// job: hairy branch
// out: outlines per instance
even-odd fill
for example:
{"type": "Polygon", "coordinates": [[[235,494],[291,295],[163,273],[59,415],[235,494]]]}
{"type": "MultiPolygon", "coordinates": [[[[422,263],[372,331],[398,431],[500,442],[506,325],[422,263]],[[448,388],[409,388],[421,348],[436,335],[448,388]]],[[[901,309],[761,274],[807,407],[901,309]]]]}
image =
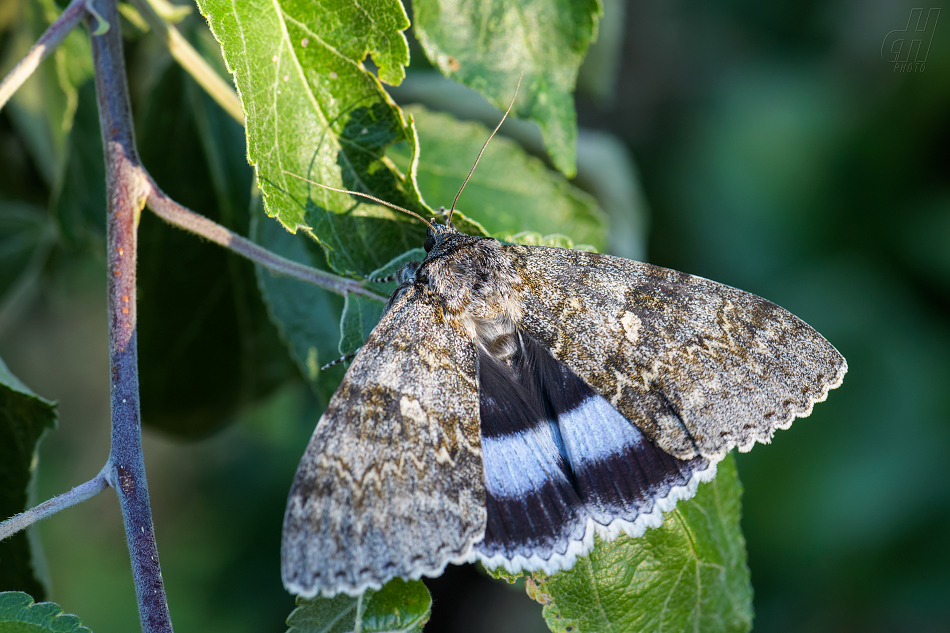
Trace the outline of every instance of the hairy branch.
{"type": "Polygon", "coordinates": [[[87,500],[97,495],[109,485],[106,475],[107,464],[106,468],[91,480],[73,488],[69,491],[55,497],[10,518],[0,523],[0,541],[22,530],[39,521],[70,507],[87,500]]]}
{"type": "Polygon", "coordinates": [[[88,0],[73,0],[43,34],[30,50],[4,78],[0,84],[0,108],[2,108],[16,91],[35,71],[41,62],[59,46],[71,30],[78,25],[86,12],[88,0]]]}
{"type": "Polygon", "coordinates": [[[190,210],[171,199],[154,184],[146,204],[151,210],[168,223],[201,236],[267,268],[277,274],[293,277],[313,284],[339,294],[353,294],[384,302],[387,299],[362,286],[359,282],[306,266],[280,256],[218,224],[190,210]]]}
{"type": "MultiPolygon", "coordinates": [[[[140,214],[146,203],[157,215],[172,224],[213,241],[279,274],[294,277],[343,295],[354,294],[385,302],[385,298],[362,286],[360,282],[315,269],[281,257],[173,201],[160,190],[142,166],[135,143],[117,0],[74,0],[23,60],[0,85],[1,105],[35,69],[37,64],[85,15],[89,23],[101,133],[105,157],[107,201],[107,241],[111,408],[111,448],[108,463],[96,478],[0,524],[0,538],[4,538],[52,514],[94,496],[110,484],[117,492],[123,517],[143,633],[172,633],[173,629],[164,588],[153,525],[142,445],[137,349],[136,275],[137,233],[140,214]]],[[[157,19],[172,48],[185,40],[144,2],[139,3],[151,23],[157,19]]],[[[215,91],[231,100],[231,115],[244,117],[235,93],[225,84],[228,94],[202,85],[215,97],[215,91]]],[[[204,63],[205,69],[221,83],[220,78],[204,63]]],[[[197,55],[189,45],[185,50],[197,55]]]]}
{"type": "Polygon", "coordinates": [[[103,35],[93,34],[91,38],[100,123],[106,164],[108,293],[112,425],[109,480],[114,483],[123,516],[143,633],[171,633],[172,627],[159,561],[152,519],[142,448],[136,336],[136,257],[138,220],[151,184],[141,167],[135,144],[122,42],[116,0],[94,0],[97,10],[112,27],[103,35]]]}

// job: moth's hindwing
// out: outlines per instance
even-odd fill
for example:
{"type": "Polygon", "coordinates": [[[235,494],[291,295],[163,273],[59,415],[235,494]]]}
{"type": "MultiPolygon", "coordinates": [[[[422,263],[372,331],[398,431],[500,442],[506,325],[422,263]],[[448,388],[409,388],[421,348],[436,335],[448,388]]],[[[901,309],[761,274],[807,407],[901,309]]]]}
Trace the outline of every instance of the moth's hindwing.
{"type": "Polygon", "coordinates": [[[663,522],[663,512],[672,510],[677,501],[693,496],[699,483],[713,478],[716,467],[703,457],[683,461],[662,451],[578,376],[526,332],[516,335],[520,344],[505,364],[498,361],[487,349],[480,350],[479,367],[483,461],[486,485],[487,526],[484,540],[476,545],[476,556],[489,567],[503,566],[510,572],[541,570],[549,574],[572,567],[578,557],[593,548],[595,533],[610,541],[622,532],[635,537],[663,522]]]}
{"type": "Polygon", "coordinates": [[[483,538],[486,519],[484,479],[479,434],[479,405],[476,381],[476,354],[472,342],[447,323],[438,302],[422,286],[414,286],[398,297],[363,346],[317,425],[293,482],[284,522],[282,552],[282,577],[289,592],[308,597],[344,592],[355,595],[395,577],[413,578],[440,573],[448,563],[473,559],[473,544],[483,538]]]}
{"type": "Polygon", "coordinates": [[[807,416],[815,403],[824,400],[829,390],[839,386],[848,367],[842,355],[813,328],[777,305],[749,293],[702,278],[622,258],[550,247],[506,246],[525,285],[521,293],[523,316],[521,326],[666,452],[686,461],[699,455],[717,463],[733,446],[748,452],[755,442],[769,442],[775,430],[789,427],[794,418],[807,416]]]}

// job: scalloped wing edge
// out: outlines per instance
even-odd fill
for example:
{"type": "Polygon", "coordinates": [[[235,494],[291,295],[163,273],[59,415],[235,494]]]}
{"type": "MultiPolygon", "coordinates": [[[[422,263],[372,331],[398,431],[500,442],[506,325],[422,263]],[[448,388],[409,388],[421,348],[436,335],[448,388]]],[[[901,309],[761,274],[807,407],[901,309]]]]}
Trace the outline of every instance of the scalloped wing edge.
{"type": "MultiPolygon", "coordinates": [[[[757,443],[770,444],[776,430],[788,430],[796,419],[809,417],[813,411],[815,405],[826,400],[831,390],[840,387],[848,370],[848,364],[842,355],[842,363],[834,380],[824,383],[816,396],[810,397],[803,408],[793,408],[785,419],[766,432],[757,433],[749,442],[735,446],[739,452],[748,453],[757,443]]],[[[713,455],[703,455],[708,459],[714,460],[717,462],[722,460],[731,448],[719,454],[713,455]]]]}
{"type": "Polygon", "coordinates": [[[690,479],[685,485],[672,487],[666,496],[656,500],[652,512],[638,516],[633,522],[617,519],[606,525],[600,525],[589,517],[583,538],[579,540],[571,541],[566,552],[562,554],[556,554],[547,560],[535,555],[528,557],[518,555],[511,559],[506,559],[503,555],[485,556],[476,553],[476,558],[488,568],[504,568],[508,573],[533,572],[542,572],[548,575],[573,568],[578,558],[588,555],[595,547],[595,534],[606,542],[614,541],[622,532],[632,538],[640,537],[650,528],[660,527],[664,521],[664,513],[673,510],[679,501],[689,499],[695,496],[699,484],[711,481],[716,475],[718,462],[710,461],[706,469],[694,472],[690,479]]]}

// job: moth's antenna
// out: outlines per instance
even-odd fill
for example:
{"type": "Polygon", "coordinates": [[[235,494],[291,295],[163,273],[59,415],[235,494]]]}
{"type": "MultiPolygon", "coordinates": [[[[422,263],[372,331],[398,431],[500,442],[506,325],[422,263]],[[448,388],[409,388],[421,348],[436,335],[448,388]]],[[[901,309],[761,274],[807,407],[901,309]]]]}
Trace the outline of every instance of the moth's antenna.
{"type": "Polygon", "coordinates": [[[417,218],[427,225],[430,230],[437,232],[431,223],[418,214],[407,209],[380,199],[372,195],[360,192],[337,188],[322,184],[302,177],[282,169],[283,173],[304,181],[313,185],[336,192],[344,193],[363,197],[374,201],[380,204],[405,213],[417,218]]]}
{"type": "Polygon", "coordinates": [[[523,77],[524,71],[522,71],[517,84],[515,92],[503,117],[484,144],[475,161],[472,168],[458,192],[454,200],[446,221],[446,226],[450,226],[452,216],[457,202],[461,194],[472,175],[482,155],[491,139],[500,128],[506,119],[513,105],[518,93],[523,77]]]}

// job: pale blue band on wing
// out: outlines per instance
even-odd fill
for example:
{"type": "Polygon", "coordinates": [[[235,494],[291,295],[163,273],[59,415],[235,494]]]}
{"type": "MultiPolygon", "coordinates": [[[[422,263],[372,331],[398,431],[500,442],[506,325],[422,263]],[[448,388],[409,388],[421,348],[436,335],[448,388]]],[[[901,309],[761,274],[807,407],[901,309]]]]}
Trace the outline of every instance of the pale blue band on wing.
{"type": "Polygon", "coordinates": [[[639,430],[618,412],[602,396],[591,396],[570,411],[561,414],[558,419],[561,435],[568,458],[573,468],[577,470],[612,456],[624,454],[631,447],[639,446],[642,442],[643,437],[639,430]]]}
{"type": "Polygon", "coordinates": [[[547,482],[554,480],[567,480],[559,465],[561,460],[560,455],[548,425],[544,424],[534,429],[500,437],[482,437],[482,447],[485,481],[487,489],[497,497],[505,498],[522,497],[539,489],[547,482]]]}

